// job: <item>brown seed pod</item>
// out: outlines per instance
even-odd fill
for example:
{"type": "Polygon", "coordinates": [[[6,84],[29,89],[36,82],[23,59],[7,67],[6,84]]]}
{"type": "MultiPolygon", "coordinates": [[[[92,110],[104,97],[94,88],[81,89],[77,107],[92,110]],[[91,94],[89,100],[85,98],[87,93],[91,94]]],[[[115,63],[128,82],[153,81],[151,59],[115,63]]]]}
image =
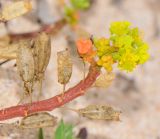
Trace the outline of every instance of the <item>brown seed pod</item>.
{"type": "Polygon", "coordinates": [[[63,50],[65,51],[61,51],[57,53],[57,57],[58,69],[58,82],[64,85],[68,83],[70,79],[72,72],[72,63],[70,55],[68,50],[63,50]]]}
{"type": "Polygon", "coordinates": [[[42,81],[44,77],[44,73],[48,65],[50,59],[51,51],[51,40],[49,36],[45,33],[42,33],[38,35],[34,41],[33,47],[33,51],[35,64],[35,82],[36,80],[39,84],[39,93],[38,100],[42,92],[41,89],[42,91],[42,81]]]}
{"type": "Polygon", "coordinates": [[[39,128],[46,127],[55,126],[57,122],[57,117],[55,117],[50,114],[46,112],[38,112],[40,113],[35,113],[27,116],[22,119],[19,125],[21,129],[22,128],[39,128]]]}
{"type": "Polygon", "coordinates": [[[24,82],[24,85],[25,93],[30,94],[32,93],[33,84],[35,71],[34,62],[34,60],[32,52],[30,45],[31,47],[31,45],[29,40],[21,40],[19,43],[19,45],[17,51],[17,58],[16,63],[17,61],[17,66],[19,73],[21,77],[24,82]]]}
{"type": "Polygon", "coordinates": [[[98,78],[95,83],[94,86],[97,87],[102,87],[106,88],[106,87],[110,86],[110,85],[114,79],[115,78],[115,74],[111,73],[103,73],[105,74],[102,73],[98,78]]]}
{"type": "Polygon", "coordinates": [[[16,57],[16,53],[18,45],[15,43],[10,43],[10,39],[9,36],[4,36],[0,38],[0,59],[4,59],[2,58],[9,59],[15,59],[16,57]]]}
{"type": "Polygon", "coordinates": [[[0,14],[0,21],[7,21],[22,15],[30,11],[31,11],[32,7],[31,2],[29,1],[17,1],[19,2],[14,2],[11,4],[6,5],[3,9],[2,7],[2,10],[0,14]]]}
{"type": "Polygon", "coordinates": [[[17,44],[7,44],[5,45],[1,45],[0,48],[0,59],[4,59],[2,58],[9,59],[16,59],[16,53],[18,46],[17,44]]]}
{"type": "Polygon", "coordinates": [[[42,78],[43,78],[44,74],[45,71],[48,65],[50,59],[51,51],[51,41],[49,36],[45,33],[42,33],[38,35],[34,41],[33,51],[35,63],[35,72],[36,80],[38,80],[42,78]]]}
{"type": "Polygon", "coordinates": [[[121,112],[119,111],[115,111],[112,107],[104,105],[90,105],[85,108],[81,108],[83,109],[76,110],[78,113],[84,117],[86,117],[90,119],[101,120],[108,120],[115,121],[119,121],[119,116],[121,112]]]}

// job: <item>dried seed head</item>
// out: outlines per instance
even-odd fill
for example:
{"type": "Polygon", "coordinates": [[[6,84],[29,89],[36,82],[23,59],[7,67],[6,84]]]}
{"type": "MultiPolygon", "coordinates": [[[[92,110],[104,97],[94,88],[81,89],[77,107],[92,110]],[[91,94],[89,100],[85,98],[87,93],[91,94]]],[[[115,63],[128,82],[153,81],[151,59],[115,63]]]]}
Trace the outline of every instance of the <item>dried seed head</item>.
{"type": "Polygon", "coordinates": [[[27,116],[22,119],[20,123],[20,127],[23,128],[40,128],[44,127],[55,126],[57,122],[57,118],[53,116],[46,112],[42,112],[38,113],[35,113],[27,116]]]}
{"type": "Polygon", "coordinates": [[[30,41],[26,41],[24,40],[19,42],[19,46],[17,50],[17,64],[18,70],[20,74],[20,75],[24,81],[28,82],[32,80],[33,80],[34,76],[34,60],[32,52],[30,45],[30,41]]]}
{"type": "Polygon", "coordinates": [[[107,87],[111,84],[115,77],[115,74],[111,73],[103,73],[105,74],[101,74],[96,81],[94,85],[96,87],[107,87]]]}
{"type": "Polygon", "coordinates": [[[101,120],[108,120],[115,121],[119,121],[119,116],[121,112],[117,111],[115,111],[112,107],[104,105],[90,105],[85,108],[83,108],[76,111],[81,115],[90,119],[101,120]]]}
{"type": "Polygon", "coordinates": [[[63,50],[65,51],[61,51],[57,53],[57,57],[58,69],[58,82],[62,84],[64,84],[68,83],[72,73],[72,63],[70,55],[68,51],[69,50],[63,50]]]}
{"type": "Polygon", "coordinates": [[[10,43],[10,37],[8,36],[4,36],[0,38],[0,60],[1,58],[10,59],[15,59],[16,57],[16,53],[18,45],[15,43],[10,43]]]}
{"type": "Polygon", "coordinates": [[[16,59],[16,53],[18,46],[17,44],[8,44],[0,46],[0,60],[1,58],[10,59],[16,59]]]}
{"type": "Polygon", "coordinates": [[[34,45],[33,49],[35,64],[35,70],[36,80],[38,80],[42,78],[43,78],[44,74],[45,71],[48,65],[50,59],[51,51],[51,41],[49,36],[45,33],[41,33],[41,35],[40,33],[34,41],[34,45]]]}
{"type": "Polygon", "coordinates": [[[6,5],[2,10],[2,12],[0,14],[0,20],[3,21],[7,21],[22,15],[30,11],[31,11],[32,7],[31,2],[27,1],[17,1],[19,2],[15,2],[11,4],[6,5]]]}
{"type": "Polygon", "coordinates": [[[19,45],[17,51],[17,58],[16,63],[17,61],[17,66],[19,73],[21,77],[24,82],[24,87],[26,91],[26,93],[31,93],[33,80],[34,80],[34,60],[31,48],[30,41],[28,40],[21,40],[19,43],[19,45]]]}

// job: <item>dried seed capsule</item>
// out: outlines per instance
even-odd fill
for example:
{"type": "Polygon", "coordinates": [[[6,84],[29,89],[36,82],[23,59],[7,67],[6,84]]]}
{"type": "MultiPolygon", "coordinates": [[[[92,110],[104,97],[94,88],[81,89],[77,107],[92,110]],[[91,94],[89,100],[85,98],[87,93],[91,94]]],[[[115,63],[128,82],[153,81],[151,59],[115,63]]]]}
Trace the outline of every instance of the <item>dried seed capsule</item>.
{"type": "Polygon", "coordinates": [[[111,84],[115,77],[116,76],[112,73],[103,73],[105,74],[101,74],[96,81],[94,85],[96,87],[107,87],[111,84]]]}
{"type": "Polygon", "coordinates": [[[2,10],[2,12],[0,14],[0,20],[3,21],[7,21],[22,15],[30,11],[32,8],[31,2],[27,1],[17,1],[19,2],[15,2],[11,4],[6,5],[2,10]]]}
{"type": "Polygon", "coordinates": [[[9,36],[4,36],[0,38],[0,60],[1,58],[4,59],[2,58],[11,59],[15,59],[16,57],[16,53],[18,45],[15,43],[10,43],[10,39],[9,36]]]}
{"type": "Polygon", "coordinates": [[[22,119],[19,126],[22,128],[40,128],[44,127],[55,126],[57,122],[57,117],[55,117],[46,112],[41,112],[39,113],[35,113],[27,116],[22,119]]]}
{"type": "Polygon", "coordinates": [[[2,58],[9,59],[16,59],[16,53],[18,46],[17,44],[7,44],[5,45],[1,45],[0,48],[0,59],[4,59],[2,58]]]}
{"type": "Polygon", "coordinates": [[[48,65],[50,59],[51,51],[51,41],[49,36],[46,33],[42,33],[38,35],[34,41],[34,46],[33,51],[35,63],[35,70],[36,80],[40,80],[39,79],[43,78],[44,74],[45,71],[48,65]]]}
{"type": "Polygon", "coordinates": [[[32,89],[33,85],[35,69],[34,66],[34,60],[32,52],[30,45],[30,41],[28,40],[23,40],[19,42],[19,45],[17,51],[17,67],[20,75],[24,83],[24,85],[25,93],[30,94],[32,93],[32,89]]]}
{"type": "Polygon", "coordinates": [[[33,50],[35,65],[35,81],[38,81],[39,85],[39,93],[38,100],[41,94],[42,85],[42,81],[44,77],[44,73],[48,65],[50,59],[51,51],[51,40],[49,36],[45,33],[42,33],[38,35],[34,41],[33,50]]]}
{"type": "Polygon", "coordinates": [[[64,85],[68,83],[72,73],[72,63],[69,52],[67,51],[69,50],[63,50],[65,51],[61,51],[57,53],[57,57],[58,69],[58,82],[64,85]]]}
{"type": "Polygon", "coordinates": [[[115,111],[112,107],[104,105],[90,105],[85,108],[83,108],[76,111],[81,115],[90,119],[102,120],[106,120],[119,121],[119,116],[121,112],[117,111],[115,111]]]}

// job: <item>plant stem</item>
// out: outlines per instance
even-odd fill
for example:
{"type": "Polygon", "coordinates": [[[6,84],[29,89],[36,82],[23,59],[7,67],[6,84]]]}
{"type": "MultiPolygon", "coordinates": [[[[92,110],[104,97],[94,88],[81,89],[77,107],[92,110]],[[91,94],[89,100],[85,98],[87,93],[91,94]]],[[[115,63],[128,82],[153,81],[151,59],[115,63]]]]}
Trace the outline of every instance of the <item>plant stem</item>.
{"type": "Polygon", "coordinates": [[[86,78],[75,86],[71,88],[64,93],[63,100],[61,94],[53,97],[49,99],[44,100],[36,102],[33,102],[31,105],[30,103],[21,105],[14,106],[0,110],[0,121],[1,121],[17,117],[23,117],[36,112],[45,111],[52,111],[52,110],[61,106],[71,101],[80,96],[84,95],[87,90],[88,89],[89,89],[96,80],[100,73],[100,68],[95,64],[91,64],[89,72],[86,78]]]}

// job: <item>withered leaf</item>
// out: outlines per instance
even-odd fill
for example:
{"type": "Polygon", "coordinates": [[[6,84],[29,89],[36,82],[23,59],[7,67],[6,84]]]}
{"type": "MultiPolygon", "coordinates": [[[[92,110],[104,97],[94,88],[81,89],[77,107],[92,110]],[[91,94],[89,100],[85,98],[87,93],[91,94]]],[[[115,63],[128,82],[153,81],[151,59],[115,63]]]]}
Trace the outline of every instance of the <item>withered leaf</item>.
{"type": "Polygon", "coordinates": [[[90,119],[101,120],[108,120],[115,121],[119,121],[119,116],[121,112],[119,111],[115,111],[111,106],[103,105],[91,105],[87,106],[86,108],[84,108],[77,110],[78,113],[84,117],[86,117],[90,119]]]}
{"type": "Polygon", "coordinates": [[[2,58],[9,59],[16,59],[16,53],[18,46],[17,44],[8,44],[4,45],[0,45],[0,59],[4,59],[2,58]]]}
{"type": "Polygon", "coordinates": [[[57,122],[57,117],[55,117],[50,114],[46,112],[38,112],[40,113],[35,113],[27,116],[22,119],[20,123],[20,127],[23,128],[39,128],[46,127],[55,126],[57,122]]]}
{"type": "Polygon", "coordinates": [[[33,54],[34,54],[35,66],[35,72],[36,80],[39,80],[43,78],[44,74],[45,71],[48,65],[50,59],[51,51],[51,40],[49,36],[49,35],[46,34],[46,33],[42,33],[38,35],[34,41],[33,54]]]}
{"type": "Polygon", "coordinates": [[[17,51],[17,60],[16,58],[17,66],[18,70],[21,77],[24,82],[24,88],[27,94],[31,94],[32,93],[32,89],[34,78],[34,70],[35,72],[34,63],[34,59],[31,47],[30,40],[21,40],[19,43],[19,45],[17,51]]]}
{"type": "Polygon", "coordinates": [[[8,45],[10,42],[10,37],[7,35],[3,35],[5,36],[0,37],[0,46],[8,45]]]}
{"type": "Polygon", "coordinates": [[[70,55],[68,50],[63,50],[65,51],[61,51],[57,53],[57,57],[58,69],[58,82],[65,85],[66,84],[69,82],[72,72],[72,63],[70,55]]]}
{"type": "Polygon", "coordinates": [[[106,88],[106,87],[110,86],[115,77],[115,74],[111,73],[102,73],[98,78],[95,83],[94,86],[97,87],[102,87],[106,88]]]}
{"type": "Polygon", "coordinates": [[[30,1],[17,1],[19,2],[14,2],[11,4],[9,4],[2,8],[2,10],[0,14],[0,20],[3,21],[7,21],[22,15],[28,12],[32,9],[32,5],[30,1]]]}
{"type": "Polygon", "coordinates": [[[15,59],[16,57],[16,53],[18,45],[15,43],[10,43],[10,39],[9,36],[2,36],[4,37],[0,37],[0,59],[5,59],[3,58],[8,59],[15,59]]]}

